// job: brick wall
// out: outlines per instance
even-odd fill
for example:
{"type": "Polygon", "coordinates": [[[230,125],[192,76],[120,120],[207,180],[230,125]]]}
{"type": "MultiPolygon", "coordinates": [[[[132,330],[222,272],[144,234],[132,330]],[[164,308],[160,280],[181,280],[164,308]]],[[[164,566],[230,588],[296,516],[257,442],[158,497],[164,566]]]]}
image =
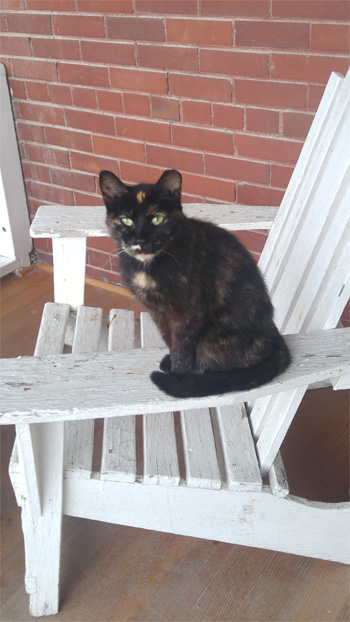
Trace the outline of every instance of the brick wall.
{"type": "MultiPolygon", "coordinates": [[[[349,64],[349,0],[1,0],[1,54],[8,71],[13,97],[24,174],[31,214],[43,203],[94,205],[101,203],[96,177],[102,168],[112,169],[127,183],[156,180],[164,168],[175,167],[183,173],[183,201],[238,202],[249,204],[279,205],[331,71],[346,72],[349,64]]],[[[93,239],[89,241],[88,272],[92,276],[120,282],[114,244],[107,240],[93,239]]],[[[241,237],[253,253],[259,254],[266,238],[263,233],[242,233],[241,237]]],[[[51,262],[50,243],[37,239],[36,246],[40,260],[51,262]]]]}

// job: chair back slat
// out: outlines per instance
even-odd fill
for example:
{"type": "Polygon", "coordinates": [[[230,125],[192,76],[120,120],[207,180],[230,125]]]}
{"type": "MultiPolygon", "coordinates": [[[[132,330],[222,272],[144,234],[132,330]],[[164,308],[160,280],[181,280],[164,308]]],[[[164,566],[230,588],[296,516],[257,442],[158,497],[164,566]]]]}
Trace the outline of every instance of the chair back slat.
{"type": "MultiPolygon", "coordinates": [[[[276,311],[276,320],[283,333],[310,330],[310,309],[316,310],[314,300],[323,283],[331,275],[325,275],[325,270],[336,254],[342,252],[342,247],[346,242],[343,232],[349,221],[350,144],[348,138],[350,134],[350,72],[345,78],[333,73],[329,82],[276,218],[271,230],[259,263],[267,282],[276,311]],[[303,323],[307,315],[309,322],[303,323]]],[[[318,312],[317,325],[313,322],[313,328],[323,328],[328,318],[318,312]]],[[[346,281],[346,263],[341,270],[346,281]]]]}

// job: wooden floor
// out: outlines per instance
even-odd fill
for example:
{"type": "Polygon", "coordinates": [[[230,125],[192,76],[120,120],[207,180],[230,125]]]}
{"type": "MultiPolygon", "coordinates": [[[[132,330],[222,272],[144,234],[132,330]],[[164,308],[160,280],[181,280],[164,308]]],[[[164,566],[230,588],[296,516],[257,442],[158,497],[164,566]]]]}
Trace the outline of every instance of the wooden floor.
{"type": "MultiPolygon", "coordinates": [[[[87,520],[64,517],[63,532],[61,609],[55,621],[166,621],[250,621],[259,622],[282,621],[349,621],[349,569],[344,565],[290,555],[106,524],[87,520]]],[[[292,493],[319,501],[343,501],[348,499],[349,449],[348,413],[349,409],[348,393],[323,390],[308,392],[287,435],[282,451],[292,493]]],[[[43,303],[53,299],[51,273],[36,269],[21,276],[9,275],[1,280],[2,321],[1,340],[3,357],[32,354],[43,303]]],[[[8,426],[1,429],[1,468],[2,534],[1,557],[2,585],[2,621],[24,621],[32,619],[28,612],[28,599],[23,586],[24,556],[19,510],[6,471],[14,437],[13,427],[8,426]]],[[[116,307],[138,308],[133,299],[89,285],[86,298],[88,304],[105,308],[116,307]]]]}

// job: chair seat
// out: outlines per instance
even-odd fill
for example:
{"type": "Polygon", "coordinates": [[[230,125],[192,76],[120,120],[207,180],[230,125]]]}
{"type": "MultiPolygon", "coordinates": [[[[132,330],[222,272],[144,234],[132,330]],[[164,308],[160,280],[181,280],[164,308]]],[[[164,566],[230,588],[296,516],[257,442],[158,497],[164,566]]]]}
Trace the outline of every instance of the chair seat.
{"type": "MultiPolygon", "coordinates": [[[[259,491],[263,486],[254,444],[245,407],[239,403],[231,406],[159,413],[159,406],[152,412],[106,418],[96,431],[93,420],[77,421],[67,421],[65,425],[65,478],[88,479],[92,477],[112,481],[173,486],[184,485],[191,488],[224,489],[239,491],[259,491]]],[[[145,313],[141,314],[141,320],[135,320],[133,311],[111,309],[108,319],[99,308],[79,307],[77,313],[72,313],[66,304],[47,303],[44,310],[35,353],[41,355],[69,353],[80,354],[95,352],[120,351],[142,345],[162,346],[162,340],[149,315],[145,313]]],[[[15,484],[18,471],[16,452],[13,452],[10,469],[15,484]]],[[[154,355],[157,362],[160,358],[157,350],[154,355]]]]}

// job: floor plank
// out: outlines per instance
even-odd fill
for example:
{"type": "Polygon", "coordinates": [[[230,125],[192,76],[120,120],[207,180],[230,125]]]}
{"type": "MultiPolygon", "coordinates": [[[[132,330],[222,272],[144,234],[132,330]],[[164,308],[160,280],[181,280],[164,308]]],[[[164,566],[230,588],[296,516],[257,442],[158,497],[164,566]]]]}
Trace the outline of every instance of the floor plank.
{"type": "MultiPolygon", "coordinates": [[[[145,620],[178,622],[197,621],[267,622],[272,621],[349,621],[349,570],[345,565],[256,549],[124,527],[69,517],[65,517],[63,524],[61,609],[55,620],[72,622],[145,620]]],[[[349,393],[324,390],[307,392],[281,448],[292,493],[319,501],[343,501],[348,499],[349,473],[349,393]]],[[[50,273],[35,269],[19,277],[9,275],[1,280],[1,307],[2,313],[1,356],[32,355],[43,304],[53,298],[52,278],[50,273]]],[[[20,517],[7,473],[7,466],[15,434],[10,426],[1,428],[1,468],[2,536],[1,557],[2,587],[2,621],[9,622],[33,620],[28,611],[28,599],[23,586],[24,559],[20,517]]],[[[141,309],[136,300],[89,284],[86,289],[86,304],[103,307],[105,312],[112,307],[141,309]]]]}

